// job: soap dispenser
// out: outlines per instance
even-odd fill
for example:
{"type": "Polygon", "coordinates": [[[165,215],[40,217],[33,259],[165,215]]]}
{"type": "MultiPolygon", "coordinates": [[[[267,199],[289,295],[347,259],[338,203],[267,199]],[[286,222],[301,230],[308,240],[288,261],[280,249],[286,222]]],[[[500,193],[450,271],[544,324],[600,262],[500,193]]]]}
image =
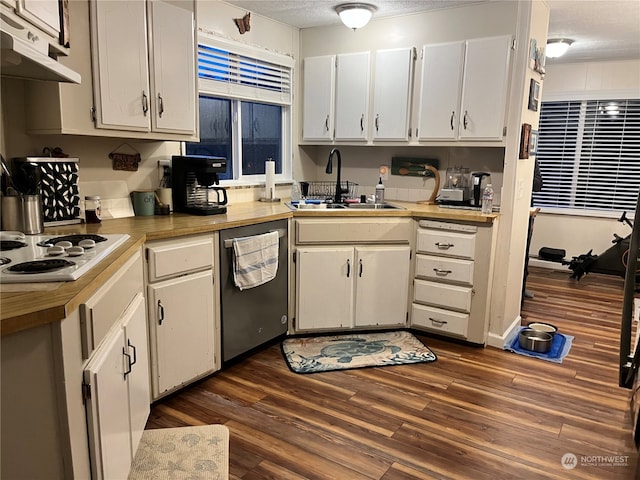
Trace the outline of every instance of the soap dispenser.
{"type": "Polygon", "coordinates": [[[384,193],[385,189],[380,176],[379,181],[380,182],[376,185],[375,194],[375,203],[378,204],[383,204],[384,202],[384,193]]]}

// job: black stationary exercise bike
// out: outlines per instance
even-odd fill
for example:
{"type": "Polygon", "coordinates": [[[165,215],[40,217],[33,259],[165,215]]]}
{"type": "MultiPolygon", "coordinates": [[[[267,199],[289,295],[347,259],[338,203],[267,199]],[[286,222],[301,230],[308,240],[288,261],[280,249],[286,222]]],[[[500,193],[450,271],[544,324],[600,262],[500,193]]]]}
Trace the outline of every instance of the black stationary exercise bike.
{"type": "MultiPolygon", "coordinates": [[[[568,265],[572,273],[571,277],[578,280],[584,275],[592,272],[625,277],[629,256],[631,233],[627,237],[622,237],[614,233],[613,245],[609,248],[599,255],[593,255],[591,249],[588,253],[572,257],[571,261],[562,260],[562,265],[568,265]]],[[[633,230],[634,226],[624,212],[618,220],[618,221],[627,225],[633,230]]],[[[636,270],[636,284],[640,283],[640,268],[636,270]]],[[[639,252],[636,252],[636,256],[638,257],[639,252]]]]}

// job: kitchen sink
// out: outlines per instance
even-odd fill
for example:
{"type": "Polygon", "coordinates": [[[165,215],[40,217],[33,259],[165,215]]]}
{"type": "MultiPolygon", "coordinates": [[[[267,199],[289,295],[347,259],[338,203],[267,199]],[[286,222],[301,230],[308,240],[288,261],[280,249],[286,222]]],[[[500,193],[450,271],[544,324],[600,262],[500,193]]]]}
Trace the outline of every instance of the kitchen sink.
{"type": "Polygon", "coordinates": [[[389,203],[380,204],[362,203],[314,203],[310,204],[286,203],[287,206],[293,210],[332,210],[336,211],[345,209],[349,210],[353,209],[362,210],[371,210],[388,209],[403,210],[406,208],[389,203]]]}

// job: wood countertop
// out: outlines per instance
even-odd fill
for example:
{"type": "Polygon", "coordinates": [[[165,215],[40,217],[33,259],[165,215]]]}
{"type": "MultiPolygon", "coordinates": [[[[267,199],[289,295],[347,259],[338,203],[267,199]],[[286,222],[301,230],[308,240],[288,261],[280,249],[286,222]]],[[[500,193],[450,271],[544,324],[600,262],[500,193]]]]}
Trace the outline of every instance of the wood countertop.
{"type": "Polygon", "coordinates": [[[147,241],[211,232],[229,228],[294,217],[327,216],[353,217],[390,216],[425,218],[482,223],[492,223],[499,215],[483,215],[476,211],[444,208],[433,205],[422,205],[414,203],[392,201],[405,209],[363,210],[356,209],[334,211],[310,210],[293,212],[283,203],[248,202],[229,205],[226,214],[205,216],[198,216],[177,213],[165,216],[135,217],[107,220],[99,224],[85,224],[50,227],[45,229],[45,234],[91,233],[102,234],[125,233],[131,235],[127,241],[98,264],[76,281],[39,284],[0,284],[0,336],[6,335],[64,319],[88,299],[102,285],[147,241]]]}

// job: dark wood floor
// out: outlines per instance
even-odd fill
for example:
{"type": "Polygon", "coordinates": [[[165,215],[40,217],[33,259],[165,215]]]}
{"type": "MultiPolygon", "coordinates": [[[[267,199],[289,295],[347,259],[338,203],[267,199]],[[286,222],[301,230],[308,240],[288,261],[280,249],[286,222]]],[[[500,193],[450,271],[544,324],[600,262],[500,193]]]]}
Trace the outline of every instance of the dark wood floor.
{"type": "Polygon", "coordinates": [[[406,480],[415,479],[635,479],[638,456],[633,446],[629,408],[630,391],[617,387],[618,341],[623,279],[592,273],[578,282],[570,279],[568,271],[556,272],[532,268],[527,287],[535,293],[535,298],[524,301],[523,322],[538,320],[554,323],[564,333],[575,337],[570,353],[561,365],[492,348],[475,348],[420,335],[421,339],[439,355],[436,363],[300,375],[288,371],[276,344],[154,405],[147,428],[224,423],[230,430],[230,479],[406,480]],[[569,470],[560,464],[564,454],[575,454],[578,466],[569,470]],[[612,465],[610,456],[619,456],[620,465],[612,465]]]}

